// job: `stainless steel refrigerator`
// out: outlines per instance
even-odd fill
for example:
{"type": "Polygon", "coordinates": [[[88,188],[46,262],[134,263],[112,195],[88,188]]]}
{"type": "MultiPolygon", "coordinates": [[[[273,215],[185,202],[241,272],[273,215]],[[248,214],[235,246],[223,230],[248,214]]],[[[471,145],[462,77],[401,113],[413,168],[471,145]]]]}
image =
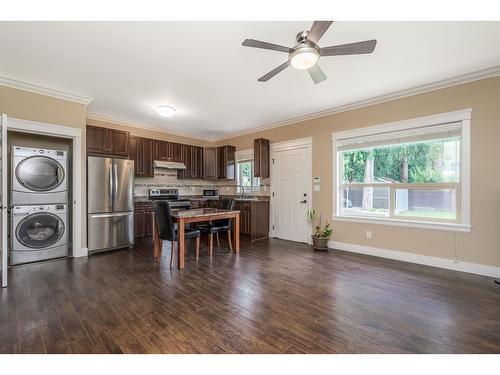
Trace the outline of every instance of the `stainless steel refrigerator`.
{"type": "Polygon", "coordinates": [[[133,246],[134,242],[133,188],[134,180],[134,162],[130,160],[98,157],[87,157],[87,190],[88,224],[87,228],[88,248],[89,252],[106,250],[133,246]]]}

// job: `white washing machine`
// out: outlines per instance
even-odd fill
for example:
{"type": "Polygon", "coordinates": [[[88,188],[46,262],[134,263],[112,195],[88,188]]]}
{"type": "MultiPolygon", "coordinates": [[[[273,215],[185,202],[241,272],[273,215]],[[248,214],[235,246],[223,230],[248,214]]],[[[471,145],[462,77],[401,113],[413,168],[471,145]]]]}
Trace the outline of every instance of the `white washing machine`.
{"type": "Polygon", "coordinates": [[[68,180],[67,175],[68,165],[67,152],[60,150],[37,149],[28,147],[12,146],[11,153],[12,168],[11,173],[10,205],[66,204],[68,201],[68,180]]]}
{"type": "Polygon", "coordinates": [[[68,220],[67,206],[64,204],[56,205],[22,206],[15,206],[11,207],[11,241],[10,264],[14,265],[68,256],[67,226],[68,220]]]}

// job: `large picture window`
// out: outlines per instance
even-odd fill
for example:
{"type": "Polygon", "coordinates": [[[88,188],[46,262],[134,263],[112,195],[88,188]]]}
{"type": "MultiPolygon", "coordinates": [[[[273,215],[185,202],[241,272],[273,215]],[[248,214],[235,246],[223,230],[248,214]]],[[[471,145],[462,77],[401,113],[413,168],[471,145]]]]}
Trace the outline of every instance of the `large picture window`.
{"type": "Polygon", "coordinates": [[[393,131],[390,126],[379,126],[358,130],[351,137],[347,131],[333,136],[337,170],[335,183],[336,189],[336,218],[363,218],[383,221],[420,222],[451,224],[464,224],[468,219],[463,219],[463,152],[464,144],[463,121],[449,123],[423,126],[419,124],[412,127],[408,121],[403,127],[400,123],[393,131]]]}

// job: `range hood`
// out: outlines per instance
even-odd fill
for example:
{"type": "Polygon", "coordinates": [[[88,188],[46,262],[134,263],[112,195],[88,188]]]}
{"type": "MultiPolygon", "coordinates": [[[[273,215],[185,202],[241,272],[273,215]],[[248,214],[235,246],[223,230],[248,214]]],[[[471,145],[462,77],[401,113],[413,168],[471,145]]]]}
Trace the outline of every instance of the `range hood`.
{"type": "Polygon", "coordinates": [[[180,162],[171,162],[155,160],[154,162],[154,166],[155,168],[172,169],[178,170],[182,169],[186,169],[186,165],[180,162]]]}

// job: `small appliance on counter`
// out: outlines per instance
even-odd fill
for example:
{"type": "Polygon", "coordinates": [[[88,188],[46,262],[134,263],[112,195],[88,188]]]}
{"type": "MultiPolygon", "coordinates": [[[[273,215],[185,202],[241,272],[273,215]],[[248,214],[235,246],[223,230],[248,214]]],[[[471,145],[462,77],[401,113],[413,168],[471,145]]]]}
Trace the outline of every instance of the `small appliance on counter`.
{"type": "Polygon", "coordinates": [[[179,199],[179,194],[178,189],[169,189],[153,188],[149,188],[149,199],[156,201],[165,201],[169,203],[170,207],[174,210],[185,210],[190,208],[190,200],[183,200],[179,199]]]}
{"type": "Polygon", "coordinates": [[[218,200],[219,198],[219,191],[216,189],[204,189],[203,192],[203,198],[206,199],[211,199],[218,200]]]}

